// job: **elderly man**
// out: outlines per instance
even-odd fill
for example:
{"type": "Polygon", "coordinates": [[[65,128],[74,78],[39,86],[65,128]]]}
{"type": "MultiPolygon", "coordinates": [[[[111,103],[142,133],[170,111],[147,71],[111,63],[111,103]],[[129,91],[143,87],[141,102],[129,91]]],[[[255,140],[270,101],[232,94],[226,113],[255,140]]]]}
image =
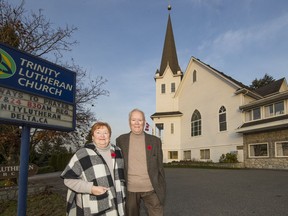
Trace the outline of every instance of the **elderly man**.
{"type": "Polygon", "coordinates": [[[125,178],[127,182],[126,215],[131,216],[139,216],[141,199],[143,201],[148,211],[149,216],[162,216],[166,192],[166,188],[165,175],[163,167],[163,157],[161,140],[157,137],[144,132],[145,118],[144,112],[138,109],[133,109],[129,114],[129,123],[131,131],[129,133],[121,135],[116,139],[116,144],[121,148],[124,158],[125,178]]]}

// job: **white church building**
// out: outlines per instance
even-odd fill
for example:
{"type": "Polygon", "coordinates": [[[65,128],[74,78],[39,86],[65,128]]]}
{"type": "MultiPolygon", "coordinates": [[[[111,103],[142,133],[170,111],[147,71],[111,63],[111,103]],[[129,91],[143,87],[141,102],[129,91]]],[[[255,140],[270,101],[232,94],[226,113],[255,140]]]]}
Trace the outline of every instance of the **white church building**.
{"type": "Polygon", "coordinates": [[[253,90],[238,81],[206,64],[195,57],[191,57],[185,72],[181,71],[178,61],[170,14],[169,13],[161,64],[154,77],[156,86],[156,112],[150,116],[154,123],[155,135],[160,137],[162,141],[164,163],[175,161],[188,160],[218,162],[222,154],[231,153],[237,154],[238,161],[243,162],[246,167],[265,168],[281,168],[288,169],[288,89],[286,80],[283,78],[257,90],[253,90]]]}

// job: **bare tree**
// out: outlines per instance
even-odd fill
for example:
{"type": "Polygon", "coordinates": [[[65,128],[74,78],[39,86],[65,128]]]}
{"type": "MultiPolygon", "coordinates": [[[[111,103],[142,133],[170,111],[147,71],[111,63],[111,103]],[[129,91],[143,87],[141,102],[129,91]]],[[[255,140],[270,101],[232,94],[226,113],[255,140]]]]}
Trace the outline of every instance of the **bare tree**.
{"type": "Polygon", "coordinates": [[[31,12],[31,15],[27,15],[24,6],[24,0],[20,5],[15,7],[11,6],[8,2],[4,0],[0,0],[0,9],[1,15],[0,20],[0,26],[1,32],[0,39],[1,41],[10,45],[16,47],[21,50],[34,55],[38,57],[45,57],[45,55],[53,53],[56,59],[62,57],[62,51],[71,51],[73,45],[77,44],[77,41],[71,39],[72,35],[78,28],[71,26],[73,27],[66,26],[65,28],[59,27],[55,29],[49,20],[46,20],[42,13],[42,9],[39,9],[38,13],[31,12]]]}
{"type": "MultiPolygon", "coordinates": [[[[69,63],[61,64],[61,57],[63,57],[63,52],[71,51],[73,46],[77,44],[77,40],[72,40],[72,35],[78,28],[68,26],[55,28],[50,21],[43,16],[41,8],[37,13],[31,12],[27,15],[24,6],[24,1],[18,6],[12,6],[7,0],[0,0],[0,41],[14,47],[38,57],[44,58],[76,72],[76,128],[75,132],[65,133],[33,129],[31,135],[30,150],[32,153],[37,151],[37,147],[44,139],[46,143],[50,141],[52,146],[56,136],[62,138],[66,141],[78,145],[80,139],[85,138],[86,134],[83,134],[83,130],[88,132],[88,127],[90,122],[96,120],[91,110],[97,99],[101,96],[108,96],[109,92],[103,88],[107,80],[101,76],[91,77],[87,71],[76,64],[73,59],[69,63]]],[[[5,141],[1,137],[0,142],[0,153],[5,160],[7,159],[10,151],[11,143],[15,143],[15,147],[20,145],[19,132],[22,129],[16,126],[0,125],[1,132],[6,132],[7,127],[11,127],[18,132],[12,135],[6,135],[5,141]],[[17,142],[14,138],[18,136],[17,142]]],[[[6,134],[1,133],[2,137],[6,134]]]]}

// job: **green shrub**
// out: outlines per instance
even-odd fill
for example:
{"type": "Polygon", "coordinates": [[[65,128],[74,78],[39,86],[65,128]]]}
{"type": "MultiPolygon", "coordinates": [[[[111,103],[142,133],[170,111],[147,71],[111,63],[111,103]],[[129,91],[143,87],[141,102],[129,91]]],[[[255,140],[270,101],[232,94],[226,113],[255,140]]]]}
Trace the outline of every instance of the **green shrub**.
{"type": "Polygon", "coordinates": [[[41,174],[55,172],[55,170],[53,166],[45,166],[43,167],[39,167],[37,174],[41,174]]]}
{"type": "Polygon", "coordinates": [[[238,154],[232,153],[226,153],[226,155],[222,154],[220,157],[219,162],[222,163],[236,163],[238,162],[237,155],[238,154]]]}
{"type": "Polygon", "coordinates": [[[64,170],[64,169],[68,163],[71,158],[73,154],[71,153],[61,153],[63,154],[58,154],[52,155],[49,162],[50,166],[52,166],[55,170],[56,171],[60,171],[64,170]]]}

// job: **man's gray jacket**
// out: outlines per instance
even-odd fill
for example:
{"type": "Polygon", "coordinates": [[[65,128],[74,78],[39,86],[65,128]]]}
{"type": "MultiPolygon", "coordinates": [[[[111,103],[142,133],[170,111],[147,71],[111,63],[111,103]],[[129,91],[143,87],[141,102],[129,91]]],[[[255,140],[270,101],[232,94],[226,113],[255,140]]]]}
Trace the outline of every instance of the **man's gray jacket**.
{"type": "MultiPolygon", "coordinates": [[[[164,205],[166,194],[166,186],[165,175],[163,165],[163,161],[162,142],[158,137],[148,134],[144,132],[145,136],[145,145],[147,164],[147,168],[151,183],[162,205],[164,205]]],[[[116,139],[116,145],[121,148],[124,159],[124,175],[127,183],[128,177],[128,157],[129,147],[130,133],[125,134],[121,135],[116,139]]]]}

